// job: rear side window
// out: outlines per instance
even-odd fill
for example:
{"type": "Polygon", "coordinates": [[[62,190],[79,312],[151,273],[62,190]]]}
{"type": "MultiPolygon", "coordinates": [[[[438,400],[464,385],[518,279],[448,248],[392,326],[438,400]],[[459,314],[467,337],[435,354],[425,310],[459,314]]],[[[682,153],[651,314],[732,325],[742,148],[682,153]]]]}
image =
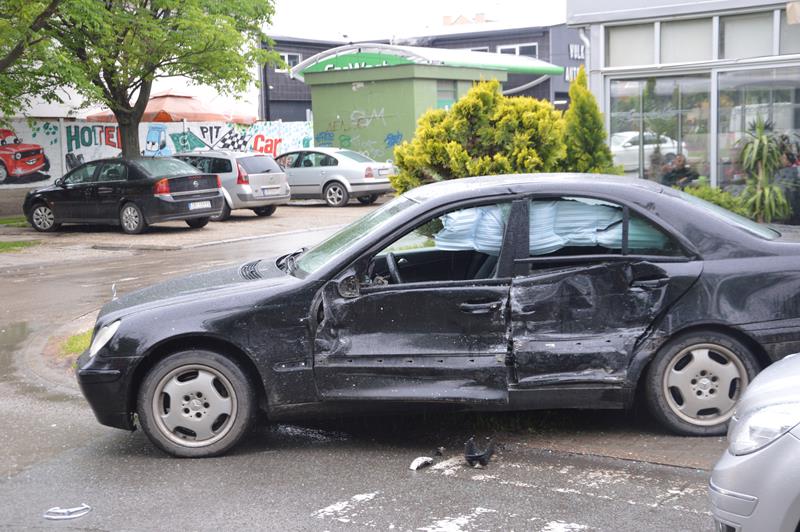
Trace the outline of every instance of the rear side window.
{"type": "Polygon", "coordinates": [[[142,158],[135,161],[137,165],[143,169],[148,174],[153,177],[169,177],[196,174],[198,169],[187,163],[174,158],[142,158]]]}
{"type": "Polygon", "coordinates": [[[667,233],[633,212],[629,213],[627,235],[624,234],[624,215],[622,206],[604,201],[587,198],[565,197],[552,200],[533,200],[530,206],[530,255],[534,257],[549,256],[576,256],[602,254],[624,254],[666,256],[683,256],[682,249],[667,233]]]}
{"type": "Polygon", "coordinates": [[[260,174],[265,173],[280,172],[282,171],[276,162],[271,157],[265,156],[251,156],[247,157],[238,158],[237,161],[242,166],[248,174],[260,174]]]}
{"type": "Polygon", "coordinates": [[[190,164],[199,170],[204,173],[214,173],[218,174],[223,173],[228,173],[232,171],[232,167],[231,163],[228,159],[211,157],[180,157],[180,159],[190,164]]]}

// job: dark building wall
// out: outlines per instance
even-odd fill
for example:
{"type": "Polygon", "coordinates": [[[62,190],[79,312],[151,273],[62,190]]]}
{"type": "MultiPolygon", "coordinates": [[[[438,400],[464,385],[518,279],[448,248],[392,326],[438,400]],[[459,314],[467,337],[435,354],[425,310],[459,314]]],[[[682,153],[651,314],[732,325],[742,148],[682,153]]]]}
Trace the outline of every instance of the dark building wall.
{"type": "Polygon", "coordinates": [[[295,101],[289,100],[272,100],[270,103],[270,115],[272,120],[295,121],[307,121],[307,111],[311,109],[311,99],[295,101]]]}

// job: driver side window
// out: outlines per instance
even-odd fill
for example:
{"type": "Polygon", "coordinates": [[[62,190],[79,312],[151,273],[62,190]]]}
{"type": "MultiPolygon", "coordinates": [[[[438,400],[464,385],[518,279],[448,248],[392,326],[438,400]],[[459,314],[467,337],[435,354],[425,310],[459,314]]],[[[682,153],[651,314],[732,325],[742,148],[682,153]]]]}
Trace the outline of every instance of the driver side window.
{"type": "Polygon", "coordinates": [[[510,202],[454,210],[428,220],[386,247],[373,258],[371,282],[379,284],[485,279],[494,277],[510,212],[510,202]],[[397,266],[393,273],[392,262],[397,266]]]}
{"type": "Polygon", "coordinates": [[[98,164],[94,163],[89,163],[77,169],[64,178],[64,182],[67,184],[75,184],[90,183],[95,181],[95,175],[98,164]]]}

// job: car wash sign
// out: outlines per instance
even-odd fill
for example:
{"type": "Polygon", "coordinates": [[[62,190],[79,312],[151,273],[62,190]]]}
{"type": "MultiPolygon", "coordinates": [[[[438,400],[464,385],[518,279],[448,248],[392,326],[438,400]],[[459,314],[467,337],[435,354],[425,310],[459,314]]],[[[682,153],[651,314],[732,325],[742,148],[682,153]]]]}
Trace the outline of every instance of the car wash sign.
{"type": "Polygon", "coordinates": [[[400,65],[413,64],[415,62],[408,58],[400,56],[374,52],[356,52],[358,53],[345,54],[328,58],[313,64],[303,70],[304,74],[311,73],[349,70],[366,69],[371,68],[400,65]]]}

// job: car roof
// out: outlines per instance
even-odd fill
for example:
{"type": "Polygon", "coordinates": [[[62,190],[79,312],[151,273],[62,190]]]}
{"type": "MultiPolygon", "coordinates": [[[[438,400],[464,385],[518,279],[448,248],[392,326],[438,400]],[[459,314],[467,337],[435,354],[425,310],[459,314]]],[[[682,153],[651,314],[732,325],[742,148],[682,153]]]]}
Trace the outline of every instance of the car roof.
{"type": "Polygon", "coordinates": [[[307,151],[311,151],[323,153],[332,155],[337,154],[343,152],[351,152],[362,153],[354,150],[336,147],[310,147],[306,148],[291,150],[280,155],[284,155],[287,153],[294,153],[307,151]]]}
{"type": "Polygon", "coordinates": [[[406,196],[415,201],[422,202],[437,198],[466,196],[487,195],[508,193],[549,192],[557,192],[563,194],[593,194],[601,191],[597,187],[604,187],[613,192],[621,192],[620,196],[625,197],[624,189],[646,190],[655,193],[663,193],[666,187],[660,184],[636,177],[614,176],[602,174],[560,173],[543,173],[541,174],[515,174],[473,177],[442,181],[418,187],[407,192],[406,196]]]}
{"type": "Polygon", "coordinates": [[[271,157],[270,155],[258,152],[242,152],[227,150],[197,150],[199,151],[183,152],[179,152],[174,154],[175,157],[182,156],[209,156],[228,157],[237,159],[239,158],[256,156],[271,157]]]}

